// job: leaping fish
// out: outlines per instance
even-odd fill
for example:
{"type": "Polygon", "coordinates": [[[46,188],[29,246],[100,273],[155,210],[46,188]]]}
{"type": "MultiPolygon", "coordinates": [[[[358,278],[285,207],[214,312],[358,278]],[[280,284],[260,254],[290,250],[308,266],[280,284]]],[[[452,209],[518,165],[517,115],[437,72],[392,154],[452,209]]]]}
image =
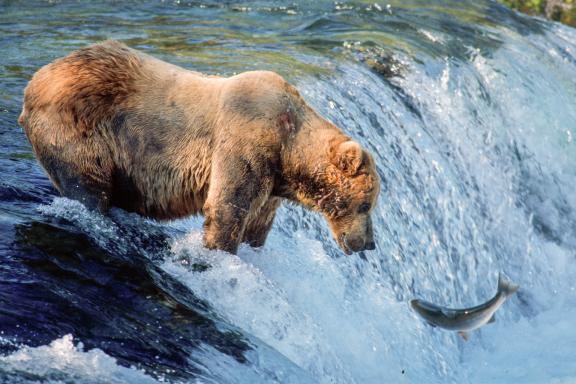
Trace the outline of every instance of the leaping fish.
{"type": "Polygon", "coordinates": [[[424,301],[416,299],[410,301],[411,307],[429,324],[434,327],[438,327],[457,332],[464,340],[468,340],[468,332],[476,329],[484,325],[495,321],[495,313],[506,300],[510,296],[518,290],[519,286],[513,284],[509,281],[505,280],[501,273],[499,273],[497,294],[491,299],[480,305],[474,307],[463,309],[451,309],[443,307],[424,301]]]}

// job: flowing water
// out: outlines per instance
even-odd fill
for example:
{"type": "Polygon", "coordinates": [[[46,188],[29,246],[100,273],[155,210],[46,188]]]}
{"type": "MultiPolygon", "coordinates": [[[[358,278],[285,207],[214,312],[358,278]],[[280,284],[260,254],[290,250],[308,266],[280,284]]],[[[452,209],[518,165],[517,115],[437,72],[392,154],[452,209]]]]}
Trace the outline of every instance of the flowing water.
{"type": "Polygon", "coordinates": [[[163,1],[136,2],[0,1],[0,382],[15,383],[307,383],[576,383],[576,130],[576,29],[516,14],[492,1],[411,1],[389,2],[253,2],[163,1]],[[202,248],[202,217],[162,224],[116,210],[108,218],[89,211],[77,202],[59,197],[33,156],[30,145],[17,123],[25,84],[39,67],[80,47],[112,37],[172,63],[211,74],[228,75],[256,68],[277,71],[298,87],[307,102],[373,153],[383,185],[374,217],[378,250],[346,258],[338,249],[321,217],[293,205],[283,205],[265,247],[256,250],[243,245],[236,256],[202,248]],[[452,333],[427,326],[408,307],[413,296],[458,308],[477,304],[493,296],[500,270],[522,287],[497,313],[497,321],[472,334],[467,344],[452,333]]]}

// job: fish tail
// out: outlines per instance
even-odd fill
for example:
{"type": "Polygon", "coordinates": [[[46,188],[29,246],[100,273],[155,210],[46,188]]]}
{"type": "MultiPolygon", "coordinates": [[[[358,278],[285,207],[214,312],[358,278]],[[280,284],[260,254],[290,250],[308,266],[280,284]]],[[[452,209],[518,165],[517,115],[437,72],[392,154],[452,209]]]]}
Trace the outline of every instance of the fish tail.
{"type": "Polygon", "coordinates": [[[513,294],[519,289],[519,285],[516,285],[509,281],[500,273],[499,275],[498,282],[498,293],[504,293],[507,297],[513,294]]]}

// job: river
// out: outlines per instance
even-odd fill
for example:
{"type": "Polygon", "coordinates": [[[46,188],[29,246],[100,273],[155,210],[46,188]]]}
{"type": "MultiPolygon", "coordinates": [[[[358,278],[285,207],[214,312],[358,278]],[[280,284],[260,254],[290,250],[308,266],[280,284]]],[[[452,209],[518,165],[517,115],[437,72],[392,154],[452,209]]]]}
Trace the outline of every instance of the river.
{"type": "Polygon", "coordinates": [[[518,14],[492,1],[392,1],[388,4],[363,1],[237,2],[195,1],[0,1],[0,383],[32,383],[567,383],[576,382],[576,143],[576,29],[518,14]],[[108,218],[89,211],[77,202],[60,197],[37,162],[18,122],[24,86],[38,68],[76,49],[109,38],[115,39],[167,61],[193,70],[224,76],[255,69],[275,70],[296,86],[308,103],[373,153],[383,188],[373,215],[377,249],[347,258],[338,248],[321,216],[285,203],[262,250],[242,245],[237,256],[202,248],[202,217],[161,224],[115,209],[108,218]],[[414,296],[455,308],[479,304],[494,295],[499,271],[522,287],[496,314],[497,321],[473,333],[468,342],[422,322],[407,304],[414,296]]]}

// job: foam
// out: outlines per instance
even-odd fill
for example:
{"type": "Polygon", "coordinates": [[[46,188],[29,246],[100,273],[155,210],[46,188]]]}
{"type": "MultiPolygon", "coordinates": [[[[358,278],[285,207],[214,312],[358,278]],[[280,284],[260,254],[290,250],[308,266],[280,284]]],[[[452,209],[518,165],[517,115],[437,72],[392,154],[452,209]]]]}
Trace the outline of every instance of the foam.
{"type": "Polygon", "coordinates": [[[23,347],[13,353],[6,356],[0,356],[0,375],[9,377],[13,374],[26,378],[28,382],[57,383],[79,382],[84,383],[125,383],[152,384],[162,382],[153,378],[142,371],[135,368],[129,368],[118,365],[117,360],[98,349],[85,351],[81,341],[74,346],[74,337],[69,334],[53,341],[48,345],[36,347],[23,347]]]}
{"type": "MultiPolygon", "coordinates": [[[[409,378],[424,378],[421,374],[425,369],[425,361],[417,362],[405,359],[406,351],[417,346],[417,338],[424,331],[420,322],[414,320],[406,303],[397,303],[386,287],[373,282],[360,287],[350,285],[349,271],[356,268],[354,259],[333,260],[325,253],[321,242],[309,239],[300,232],[289,238],[273,233],[268,246],[257,250],[242,246],[237,256],[222,252],[202,249],[200,232],[193,232],[175,241],[172,250],[176,256],[161,267],[180,280],[202,299],[207,301],[225,319],[274,348],[300,367],[310,373],[317,382],[351,383],[374,382],[384,378],[392,378],[400,382],[408,382],[409,378]],[[210,266],[208,270],[200,272],[195,271],[198,264],[210,266]],[[405,328],[403,333],[396,332],[399,327],[405,328]]],[[[442,361],[442,356],[430,351],[435,357],[442,361]]]]}

